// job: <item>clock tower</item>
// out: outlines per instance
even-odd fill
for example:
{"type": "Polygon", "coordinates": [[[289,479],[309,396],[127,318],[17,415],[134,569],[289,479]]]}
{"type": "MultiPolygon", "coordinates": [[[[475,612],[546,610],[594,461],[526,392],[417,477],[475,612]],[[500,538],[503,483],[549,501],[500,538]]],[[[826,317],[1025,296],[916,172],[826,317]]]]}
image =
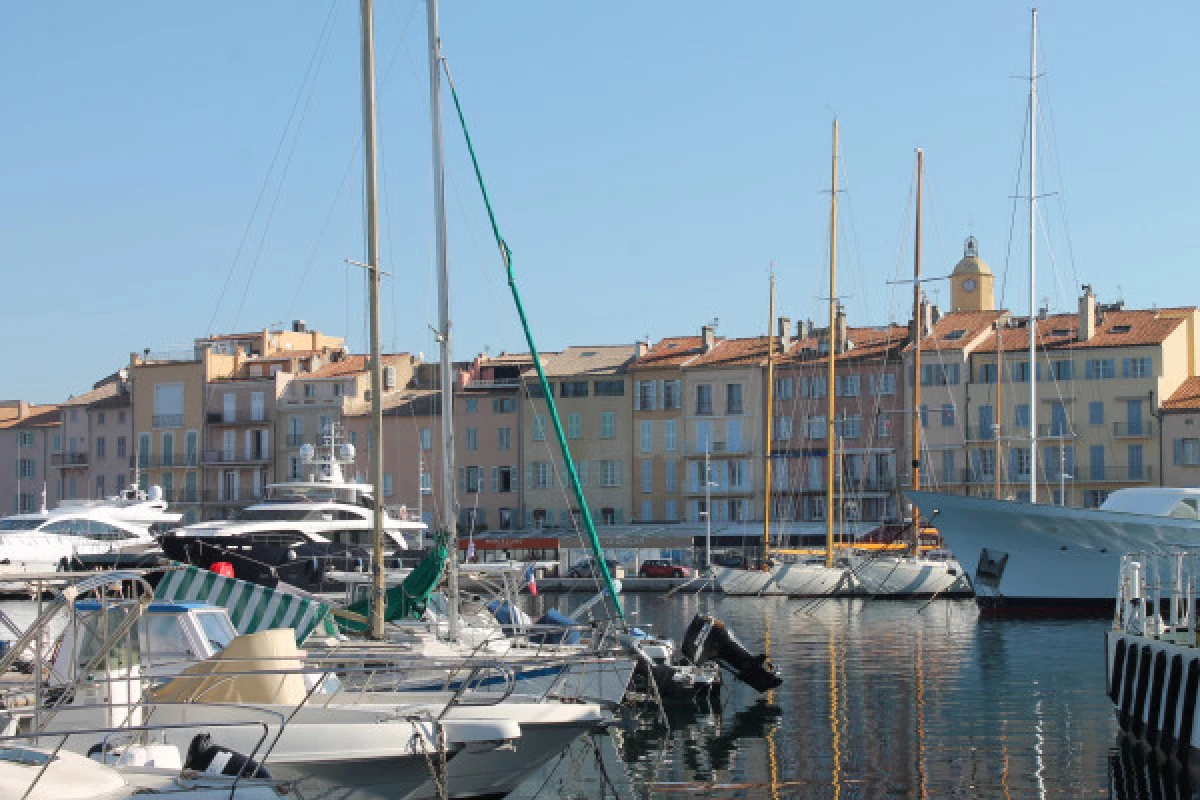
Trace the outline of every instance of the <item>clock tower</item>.
{"type": "Polygon", "coordinates": [[[976,239],[972,236],[966,239],[963,258],[958,262],[951,276],[951,311],[989,311],[995,309],[994,288],[994,275],[988,266],[978,255],[978,247],[976,239]]]}

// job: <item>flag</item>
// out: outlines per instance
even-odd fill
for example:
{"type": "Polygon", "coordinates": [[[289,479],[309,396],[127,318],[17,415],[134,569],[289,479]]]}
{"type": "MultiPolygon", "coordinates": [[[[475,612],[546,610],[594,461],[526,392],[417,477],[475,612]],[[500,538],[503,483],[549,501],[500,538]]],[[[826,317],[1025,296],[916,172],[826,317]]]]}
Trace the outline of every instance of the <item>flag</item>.
{"type": "Polygon", "coordinates": [[[526,569],[525,577],[528,583],[530,594],[536,597],[537,593],[537,587],[534,566],[530,564],[526,569]]]}

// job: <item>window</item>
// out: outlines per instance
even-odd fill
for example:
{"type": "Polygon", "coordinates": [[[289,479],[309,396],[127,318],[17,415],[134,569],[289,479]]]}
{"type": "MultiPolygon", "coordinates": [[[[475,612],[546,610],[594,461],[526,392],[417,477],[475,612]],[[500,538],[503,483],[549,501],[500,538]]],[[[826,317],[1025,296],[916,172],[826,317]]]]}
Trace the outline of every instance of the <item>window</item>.
{"type": "Polygon", "coordinates": [[[1069,360],[1055,360],[1050,363],[1050,378],[1057,380],[1072,380],[1073,376],[1073,362],[1069,360]]]}
{"type": "Polygon", "coordinates": [[[825,416],[808,416],[806,420],[807,438],[814,439],[827,437],[827,424],[825,416]]]}
{"type": "Polygon", "coordinates": [[[677,429],[675,420],[664,420],[664,450],[668,452],[675,452],[677,449],[677,429]]]}
{"type": "Polygon", "coordinates": [[[677,501],[673,499],[669,499],[665,501],[664,512],[664,517],[666,521],[678,521],[678,512],[677,501]]]}
{"type": "Polygon", "coordinates": [[[635,410],[651,411],[656,409],[656,381],[636,381],[635,386],[636,395],[635,398],[635,410]]]}
{"type": "Polygon", "coordinates": [[[465,402],[465,413],[470,414],[476,414],[478,411],[478,398],[472,398],[467,398],[465,402]]]}
{"type": "Polygon", "coordinates": [[[576,411],[568,415],[567,436],[570,439],[580,439],[582,436],[582,415],[576,411]]]}
{"type": "Polygon", "coordinates": [[[649,420],[644,420],[640,422],[640,452],[647,453],[652,452],[653,448],[653,422],[649,420]]]}
{"type": "Polygon", "coordinates": [[[1099,481],[1105,479],[1105,449],[1103,445],[1092,445],[1089,449],[1089,479],[1099,481]]]}
{"type": "Polygon", "coordinates": [[[125,436],[118,436],[116,440],[116,458],[125,458],[127,455],[127,445],[125,436]]]}
{"type": "Polygon", "coordinates": [[[1088,359],[1085,363],[1085,379],[1091,380],[1104,379],[1110,379],[1115,377],[1115,364],[1113,359],[1088,359]]]}
{"type": "Polygon", "coordinates": [[[924,428],[928,427],[928,407],[926,404],[922,404],[919,409],[920,427],[924,428]]]}
{"type": "Polygon", "coordinates": [[[885,414],[881,414],[877,417],[876,426],[876,436],[879,438],[889,437],[892,433],[892,416],[885,414]]]}
{"type": "Polygon", "coordinates": [[[465,446],[468,451],[473,451],[478,450],[478,429],[473,427],[465,429],[465,446]]]}
{"type": "Polygon", "coordinates": [[[515,411],[515,398],[511,397],[505,397],[503,398],[494,398],[492,402],[493,409],[493,413],[511,413],[515,411]]]}
{"type": "Polygon", "coordinates": [[[1174,463],[1177,465],[1184,465],[1191,466],[1200,465],[1200,439],[1196,438],[1176,438],[1174,441],[1174,463]]]}
{"type": "Polygon", "coordinates": [[[978,408],[978,423],[979,425],[978,438],[985,439],[992,439],[994,436],[994,422],[993,407],[990,405],[980,405],[978,408]]]}
{"type": "Polygon", "coordinates": [[[891,396],[896,394],[896,377],[894,373],[884,373],[877,376],[871,376],[870,381],[872,393],[878,396],[891,396]]]}
{"type": "Polygon", "coordinates": [[[184,391],[182,383],[154,384],[154,407],[152,423],[155,428],[181,427],[183,423],[183,409],[184,391]]]}
{"type": "Polygon", "coordinates": [[[729,461],[727,465],[728,471],[728,484],[731,489],[745,489],[748,470],[748,461],[737,460],[735,461],[729,461]]]}
{"type": "Polygon", "coordinates": [[[550,487],[550,465],[546,462],[533,462],[532,467],[532,478],[533,488],[538,489],[545,489],[550,487]]]}
{"type": "Polygon", "coordinates": [[[1015,480],[1028,479],[1030,474],[1031,464],[1030,450],[1027,448],[1018,448],[1014,447],[1010,452],[1010,480],[1015,480]]]}
{"type": "Polygon", "coordinates": [[[511,437],[512,431],[511,427],[501,427],[497,429],[497,449],[502,451],[511,450],[511,437]]]}
{"type": "Polygon", "coordinates": [[[993,363],[991,364],[986,363],[979,365],[978,372],[978,376],[977,380],[981,383],[986,384],[992,384],[996,383],[997,365],[993,363]]]}
{"type": "Polygon", "coordinates": [[[145,468],[149,466],[151,447],[151,434],[147,432],[139,433],[138,446],[138,463],[141,468],[145,468]]]}
{"type": "Polygon", "coordinates": [[[849,415],[844,413],[841,418],[835,418],[835,434],[844,438],[859,438],[861,435],[862,419],[861,414],[853,414],[849,415]]]}
{"type": "Polygon", "coordinates": [[[955,452],[951,450],[946,450],[942,452],[942,466],[941,479],[943,483],[953,482],[953,478],[955,469],[955,452]]]}
{"type": "Polygon", "coordinates": [[[641,509],[639,519],[643,521],[648,521],[653,519],[653,502],[650,500],[645,500],[641,502],[641,509]]]}
{"type": "Polygon", "coordinates": [[[739,415],[743,413],[743,386],[739,383],[726,384],[726,414],[733,415],[739,415]]]}
{"type": "Polygon", "coordinates": [[[22,458],[18,462],[18,470],[20,478],[33,478],[35,475],[35,468],[36,464],[34,460],[22,458]]]}
{"type": "Polygon", "coordinates": [[[560,398],[584,398],[588,397],[588,385],[587,381],[565,381],[560,383],[560,398]]]}
{"type": "Polygon", "coordinates": [[[651,493],[653,490],[653,461],[648,459],[642,459],[640,463],[641,493],[651,493]]]}
{"type": "Polygon", "coordinates": [[[305,383],[303,386],[303,393],[305,398],[314,398],[316,394],[316,388],[315,384],[309,383],[305,383]]]}
{"type": "Polygon", "coordinates": [[[775,380],[775,395],[777,399],[786,400],[793,398],[793,379],[790,377],[775,380]]]}
{"type": "Polygon", "coordinates": [[[460,487],[465,493],[472,494],[483,492],[483,468],[476,466],[470,466],[468,467],[460,468],[460,487]]]}
{"type": "Polygon", "coordinates": [[[941,423],[942,427],[953,427],[955,423],[955,408],[953,404],[943,404],[941,410],[941,423]]]}
{"type": "Polygon", "coordinates": [[[698,415],[711,415],[713,412],[712,399],[712,384],[698,384],[696,387],[696,400],[695,413],[698,415]]]}
{"type": "Polygon", "coordinates": [[[1069,426],[1066,407],[1064,403],[1056,400],[1052,402],[1051,409],[1051,425],[1050,434],[1053,436],[1062,436],[1069,433],[1069,426]]]}
{"type": "Polygon", "coordinates": [[[163,466],[173,466],[175,463],[174,432],[163,432],[161,442],[161,457],[163,466]]]}
{"type": "Polygon", "coordinates": [[[95,445],[96,459],[106,459],[106,445],[104,436],[99,436],[96,440],[95,445]]]}
{"type": "Polygon", "coordinates": [[[428,451],[432,449],[432,433],[430,428],[420,428],[420,446],[422,450],[428,451]]]}
{"type": "Polygon", "coordinates": [[[1152,373],[1152,360],[1148,357],[1138,357],[1134,358],[1126,358],[1122,359],[1122,378],[1141,378],[1150,377],[1152,373]]]}
{"type": "Polygon", "coordinates": [[[600,462],[601,470],[601,477],[600,486],[607,488],[620,487],[620,462],[615,460],[603,460],[600,462]]]}
{"type": "Polygon", "coordinates": [[[422,494],[432,494],[432,473],[428,471],[422,471],[420,475],[420,490],[422,494]]]}
{"type": "Polygon", "coordinates": [[[1130,444],[1128,447],[1128,467],[1130,480],[1142,480],[1145,476],[1144,472],[1143,449],[1142,444],[1130,444]]]}
{"type": "Polygon", "coordinates": [[[811,378],[801,378],[801,396],[816,398],[825,397],[827,393],[827,379],[823,376],[818,376],[811,378]]]}
{"type": "Polygon", "coordinates": [[[1016,404],[1014,411],[1015,415],[1014,424],[1017,429],[1028,429],[1030,426],[1030,406],[1026,403],[1016,404]]]}
{"type": "Polygon", "coordinates": [[[612,439],[616,438],[616,417],[615,412],[602,412],[600,419],[600,439],[612,439]]]}
{"type": "Polygon", "coordinates": [[[779,416],[774,419],[773,425],[774,429],[774,434],[773,438],[778,441],[786,441],[791,439],[793,434],[793,418],[790,416],[779,416]]]}
{"type": "Polygon", "coordinates": [[[1105,501],[1110,493],[1106,490],[1086,490],[1084,493],[1084,508],[1099,508],[1105,501]]]}
{"type": "Polygon", "coordinates": [[[861,376],[855,375],[848,375],[846,376],[837,376],[835,380],[835,392],[837,396],[850,397],[856,397],[860,396],[861,384],[861,376]]]}
{"type": "Polygon", "coordinates": [[[1104,405],[1102,401],[1093,401],[1089,403],[1089,424],[1094,425],[1104,425],[1104,405]]]}
{"type": "Polygon", "coordinates": [[[677,461],[673,460],[668,460],[664,462],[664,488],[666,492],[671,493],[678,491],[677,478],[677,461]]]}
{"type": "Polygon", "coordinates": [[[921,366],[921,384],[926,386],[937,385],[957,385],[959,381],[959,364],[930,364],[921,366]]]}
{"type": "Polygon", "coordinates": [[[1019,361],[1011,364],[1010,368],[1011,380],[1014,382],[1029,382],[1030,378],[1030,366],[1029,362],[1019,361]]]}
{"type": "Polygon", "coordinates": [[[681,408],[681,380],[669,380],[664,382],[664,402],[663,406],[665,410],[677,410],[681,408]]]}
{"type": "Polygon", "coordinates": [[[393,482],[392,473],[386,471],[383,476],[383,493],[385,497],[390,497],[393,493],[393,482]]]}
{"type": "Polygon", "coordinates": [[[593,385],[595,397],[624,397],[624,380],[596,380],[593,385]]]}
{"type": "Polygon", "coordinates": [[[124,473],[120,473],[116,475],[115,482],[115,492],[119,493],[125,489],[126,483],[126,477],[124,473]]]}
{"type": "Polygon", "coordinates": [[[546,436],[546,416],[543,414],[536,414],[533,416],[532,435],[534,441],[544,441],[546,436]]]}
{"type": "Polygon", "coordinates": [[[499,493],[510,493],[516,491],[518,487],[517,474],[516,467],[493,467],[493,491],[499,493]]]}

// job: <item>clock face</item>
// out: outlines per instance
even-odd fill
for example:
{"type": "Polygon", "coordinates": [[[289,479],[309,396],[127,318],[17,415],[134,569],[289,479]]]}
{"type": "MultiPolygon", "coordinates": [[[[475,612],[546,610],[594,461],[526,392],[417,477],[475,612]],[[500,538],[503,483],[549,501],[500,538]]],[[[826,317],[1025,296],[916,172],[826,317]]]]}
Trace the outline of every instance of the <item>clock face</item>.
{"type": "Polygon", "coordinates": [[[964,291],[971,292],[975,290],[976,286],[976,280],[968,278],[962,282],[962,287],[964,291]]]}

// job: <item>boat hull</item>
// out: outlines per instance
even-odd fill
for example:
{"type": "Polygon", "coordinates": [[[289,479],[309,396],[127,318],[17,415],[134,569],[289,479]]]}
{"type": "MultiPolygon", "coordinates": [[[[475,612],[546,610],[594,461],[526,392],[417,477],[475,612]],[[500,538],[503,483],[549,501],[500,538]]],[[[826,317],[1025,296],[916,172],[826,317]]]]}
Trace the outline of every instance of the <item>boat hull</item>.
{"type": "Polygon", "coordinates": [[[897,598],[968,595],[972,593],[971,586],[960,564],[954,559],[935,559],[920,557],[878,556],[864,559],[854,565],[854,574],[868,594],[878,597],[893,597],[897,598]]]}
{"type": "Polygon", "coordinates": [[[1016,614],[1020,611],[1087,613],[1100,609],[1112,610],[1122,554],[1132,551],[1200,547],[1200,525],[1194,520],[1034,504],[919,491],[905,492],[926,519],[936,526],[944,542],[971,577],[981,608],[1016,614]]]}
{"type": "Polygon", "coordinates": [[[821,564],[801,563],[782,563],[774,566],[768,571],[750,570],[719,566],[714,568],[718,585],[725,594],[736,596],[780,595],[794,597],[845,596],[862,594],[862,588],[849,569],[844,567],[827,567],[821,564]]]}

